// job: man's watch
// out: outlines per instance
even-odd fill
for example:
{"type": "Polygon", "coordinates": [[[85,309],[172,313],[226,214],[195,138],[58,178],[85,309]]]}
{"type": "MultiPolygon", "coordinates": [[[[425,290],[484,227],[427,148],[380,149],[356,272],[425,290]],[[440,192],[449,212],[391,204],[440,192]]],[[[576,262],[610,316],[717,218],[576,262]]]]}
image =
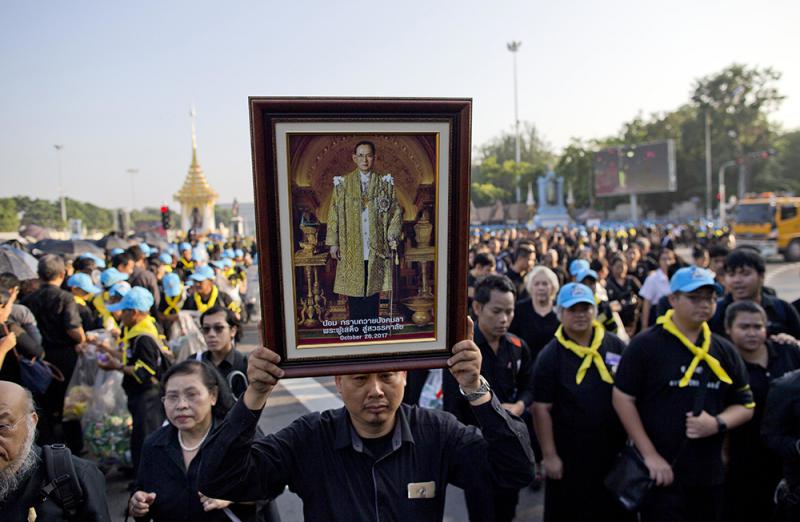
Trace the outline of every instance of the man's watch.
{"type": "Polygon", "coordinates": [[[465,398],[469,402],[475,401],[482,397],[490,391],[490,387],[488,381],[481,375],[479,378],[479,387],[475,390],[471,392],[467,393],[459,386],[459,391],[465,398]]]}
{"type": "Polygon", "coordinates": [[[717,423],[718,430],[718,434],[723,434],[727,431],[728,427],[726,423],[718,416],[716,416],[715,419],[717,423]]]}

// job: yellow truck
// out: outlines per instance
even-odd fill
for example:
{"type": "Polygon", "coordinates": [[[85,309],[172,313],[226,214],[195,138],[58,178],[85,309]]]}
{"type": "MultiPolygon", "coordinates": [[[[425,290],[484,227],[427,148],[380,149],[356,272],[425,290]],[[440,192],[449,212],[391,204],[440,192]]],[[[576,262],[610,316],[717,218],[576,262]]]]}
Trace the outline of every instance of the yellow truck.
{"type": "Polygon", "coordinates": [[[735,210],[732,222],[732,227],[736,240],[736,246],[750,246],[759,250],[765,258],[780,254],[789,262],[800,261],[800,197],[781,196],[771,193],[762,193],[755,195],[749,195],[740,200],[735,210]]]}

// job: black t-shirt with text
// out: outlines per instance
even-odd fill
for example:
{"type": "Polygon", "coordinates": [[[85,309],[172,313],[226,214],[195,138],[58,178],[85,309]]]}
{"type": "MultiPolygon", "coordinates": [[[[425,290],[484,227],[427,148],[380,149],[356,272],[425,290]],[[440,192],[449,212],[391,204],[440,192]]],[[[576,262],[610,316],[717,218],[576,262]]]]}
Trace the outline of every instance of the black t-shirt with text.
{"type": "MultiPolygon", "coordinates": [[[[706,373],[706,390],[703,399],[703,409],[714,417],[734,403],[753,408],[753,397],[748,382],[748,375],[743,361],[731,343],[713,333],[709,353],[717,359],[732,381],[730,385],[719,380],[704,361],[699,364],[688,386],[679,388],[679,383],[694,357],[693,353],[676,338],[659,324],[634,337],[624,354],[617,371],[615,386],[624,393],[636,398],[636,405],[645,430],[659,454],[671,464],[680,451],[680,456],[673,466],[676,480],[687,486],[721,484],[723,480],[723,469],[721,456],[723,436],[718,434],[706,438],[686,440],[686,415],[693,410],[700,383],[700,373],[706,373]]],[[[694,341],[700,343],[702,338],[694,341]]]]}

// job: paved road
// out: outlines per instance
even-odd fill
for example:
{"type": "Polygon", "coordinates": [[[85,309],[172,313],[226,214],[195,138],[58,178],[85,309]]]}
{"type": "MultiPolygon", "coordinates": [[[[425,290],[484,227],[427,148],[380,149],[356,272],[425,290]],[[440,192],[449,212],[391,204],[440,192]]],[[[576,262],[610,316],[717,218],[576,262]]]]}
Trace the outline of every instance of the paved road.
{"type": "MultiPolygon", "coordinates": [[[[265,433],[272,433],[286,426],[298,417],[307,413],[340,406],[341,402],[336,393],[333,378],[286,379],[276,389],[269,401],[260,422],[260,426],[265,433]]],[[[781,298],[790,301],[800,298],[800,263],[769,263],[767,267],[766,284],[775,288],[781,298]]],[[[542,520],[543,494],[526,489],[521,493],[517,520],[534,522],[542,520]]],[[[121,520],[128,493],[124,490],[128,480],[118,474],[113,474],[109,477],[108,494],[114,520],[121,520]]],[[[283,522],[295,522],[303,520],[302,513],[302,503],[297,496],[287,491],[277,499],[283,522]]],[[[467,520],[462,491],[451,486],[447,492],[447,499],[445,521],[452,522],[467,520]]],[[[255,347],[257,340],[255,326],[251,324],[245,327],[245,336],[239,348],[247,352],[255,347]]],[[[257,274],[250,274],[251,288],[257,288],[257,274]]]]}

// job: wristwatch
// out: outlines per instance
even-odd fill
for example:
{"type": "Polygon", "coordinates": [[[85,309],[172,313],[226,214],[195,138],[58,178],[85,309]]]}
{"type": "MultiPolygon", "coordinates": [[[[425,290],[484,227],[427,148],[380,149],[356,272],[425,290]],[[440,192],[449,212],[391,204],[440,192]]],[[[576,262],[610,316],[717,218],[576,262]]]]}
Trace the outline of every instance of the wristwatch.
{"type": "Polygon", "coordinates": [[[483,396],[491,390],[489,384],[482,375],[479,378],[479,387],[475,390],[471,392],[467,393],[459,386],[459,391],[465,398],[469,402],[475,401],[483,396]]]}
{"type": "Polygon", "coordinates": [[[715,419],[717,423],[718,430],[718,434],[723,434],[727,431],[728,427],[726,423],[718,416],[716,416],[715,419]]]}

